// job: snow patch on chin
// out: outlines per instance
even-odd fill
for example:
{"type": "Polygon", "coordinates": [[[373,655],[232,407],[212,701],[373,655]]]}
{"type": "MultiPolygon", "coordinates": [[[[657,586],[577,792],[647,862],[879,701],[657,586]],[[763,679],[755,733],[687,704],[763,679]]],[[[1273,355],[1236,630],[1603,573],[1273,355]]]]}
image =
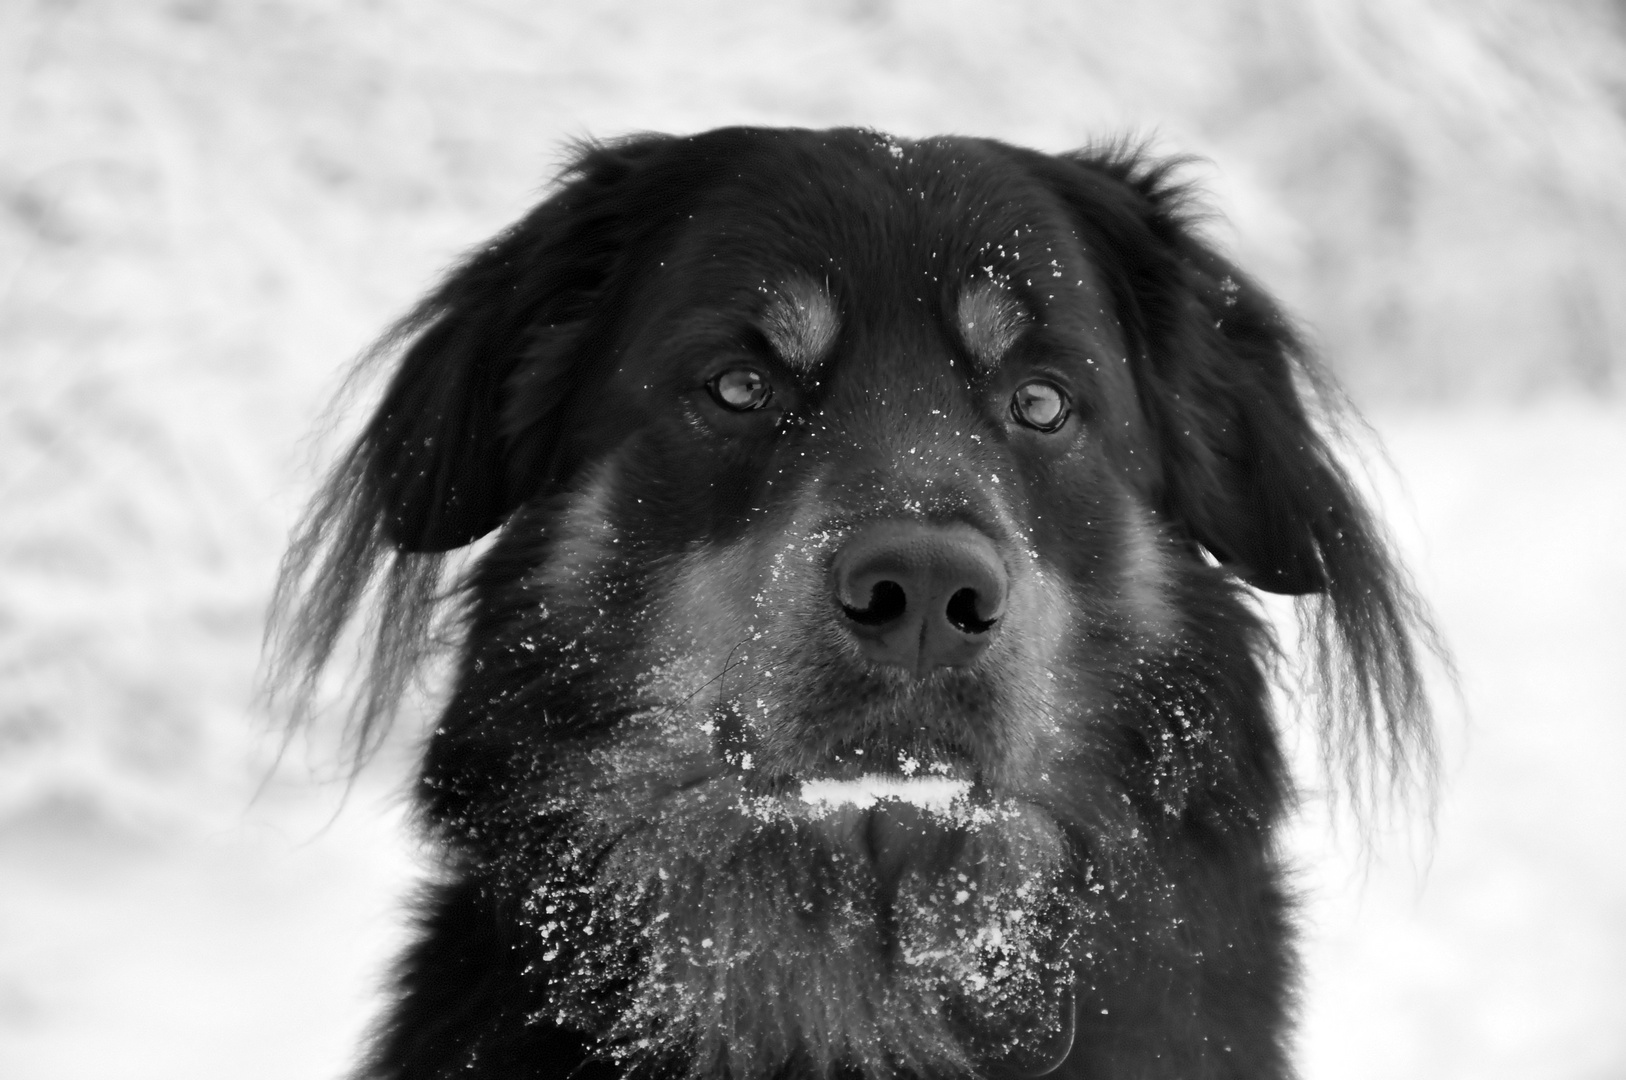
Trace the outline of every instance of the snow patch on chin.
{"type": "Polygon", "coordinates": [[[877,774],[868,774],[855,780],[836,780],[826,779],[807,781],[802,784],[800,799],[806,804],[826,809],[841,806],[868,808],[883,800],[899,801],[938,814],[948,814],[956,801],[963,799],[972,787],[968,781],[943,777],[904,778],[877,774]]]}

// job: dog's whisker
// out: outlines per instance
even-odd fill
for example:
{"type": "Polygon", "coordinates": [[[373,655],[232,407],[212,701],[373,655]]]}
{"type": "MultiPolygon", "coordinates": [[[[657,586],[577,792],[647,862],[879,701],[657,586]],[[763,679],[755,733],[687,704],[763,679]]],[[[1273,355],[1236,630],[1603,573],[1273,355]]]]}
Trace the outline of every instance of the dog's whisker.
{"type": "Polygon", "coordinates": [[[684,703],[689,703],[706,689],[724,679],[733,667],[733,658],[738,651],[746,642],[742,641],[733,646],[725,658],[717,673],[705,679],[692,691],[683,697],[684,703]]]}

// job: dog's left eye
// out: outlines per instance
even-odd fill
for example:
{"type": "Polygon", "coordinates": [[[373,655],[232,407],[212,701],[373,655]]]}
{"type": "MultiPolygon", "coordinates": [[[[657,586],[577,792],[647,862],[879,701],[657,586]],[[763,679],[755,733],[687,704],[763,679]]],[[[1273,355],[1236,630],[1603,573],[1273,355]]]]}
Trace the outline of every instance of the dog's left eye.
{"type": "Polygon", "coordinates": [[[750,368],[741,367],[728,369],[713,378],[707,385],[710,394],[717,403],[730,410],[743,412],[761,409],[770,403],[773,397],[773,389],[766,376],[760,371],[750,368]]]}
{"type": "Polygon", "coordinates": [[[1013,417],[1023,424],[1039,431],[1048,433],[1058,430],[1066,421],[1070,412],[1070,405],[1066,394],[1058,387],[1046,381],[1034,380],[1019,386],[1012,397],[1011,410],[1013,417]]]}

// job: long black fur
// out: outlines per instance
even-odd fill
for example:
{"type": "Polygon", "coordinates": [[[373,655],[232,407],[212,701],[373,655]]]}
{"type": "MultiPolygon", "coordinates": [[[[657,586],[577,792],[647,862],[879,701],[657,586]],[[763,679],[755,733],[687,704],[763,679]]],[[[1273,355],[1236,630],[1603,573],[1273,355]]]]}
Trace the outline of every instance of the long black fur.
{"type": "Polygon", "coordinates": [[[1290,905],[1272,835],[1292,797],[1268,696],[1277,650],[1248,588],[1301,597],[1321,692],[1323,736],[1355,781],[1428,773],[1429,716],[1412,639],[1434,638],[1369,514],[1310,416],[1328,387],[1276,303],[1202,238],[1172,164],[1121,146],[1050,156],[973,138],[900,142],[871,132],[726,129],[688,138],[645,136],[584,147],[550,199],[469,258],[382,341],[375,358],[400,357],[380,406],[307,515],[285,562],[274,625],[279,673],[307,701],[357,612],[373,610],[372,659],[357,716],[362,754],[381,734],[444,624],[455,638],[456,677],[425,753],[416,806],[443,862],[362,1074],[371,1077],[953,1077],[1285,1077],[1294,977],[1290,905]],[[993,543],[1011,576],[1012,598],[994,646],[974,665],[913,676],[872,665],[844,632],[826,583],[844,538],[881,519],[969,526],[993,543]],[[918,760],[962,779],[968,792],[949,818],[907,810],[809,812],[803,783],[913,773],[918,760]],[[840,326],[817,372],[788,369],[761,334],[762,306],[793,282],[825,292],[840,326]],[[1025,330],[992,372],[972,355],[954,320],[966,288],[992,281],[1026,313],[1025,330]],[[1024,429],[1006,408],[1014,380],[1038,375],[1067,386],[1075,416],[1054,436],[1024,429]],[[773,375],[774,415],[729,414],[707,395],[706,380],[731,363],[773,375]],[[444,553],[496,533],[462,581],[446,581],[444,553]]]}

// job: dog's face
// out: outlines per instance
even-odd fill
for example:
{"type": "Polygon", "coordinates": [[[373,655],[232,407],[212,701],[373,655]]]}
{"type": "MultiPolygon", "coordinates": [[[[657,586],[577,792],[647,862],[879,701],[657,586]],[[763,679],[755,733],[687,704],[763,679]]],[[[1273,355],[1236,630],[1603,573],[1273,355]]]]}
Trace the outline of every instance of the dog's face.
{"type": "Polygon", "coordinates": [[[1120,159],[1055,159],[969,139],[902,144],[867,132],[727,132],[685,140],[646,140],[588,154],[565,191],[469,262],[404,330],[418,336],[343,481],[392,546],[411,553],[450,549],[502,524],[472,574],[462,672],[427,755],[421,801],[461,872],[488,883],[553,1024],[587,1033],[612,1058],[748,1076],[788,1068],[952,1073],[983,1066],[1039,1071],[1068,1055],[1080,1021],[1151,967],[1154,998],[1228,931],[1193,929],[1208,904],[1254,906],[1269,887],[1265,838],[1286,787],[1265,707],[1262,634],[1238,582],[1303,593],[1362,579],[1364,518],[1308,426],[1292,385],[1293,339],[1272,304],[1185,229],[1162,179],[1120,159]]]}
{"type": "MultiPolygon", "coordinates": [[[[1113,651],[1144,650],[1173,631],[1168,579],[1181,570],[1211,575],[1158,524],[1150,504],[1157,465],[1129,372],[1125,338],[1089,256],[1054,199],[1019,177],[944,169],[953,148],[924,148],[899,161],[883,145],[859,146],[825,164],[828,176],[782,175],[710,189],[631,283],[604,354],[612,358],[562,425],[574,446],[562,494],[525,510],[498,547],[525,546],[531,582],[548,608],[545,634],[599,655],[593,677],[617,680],[604,692],[625,702],[629,677],[690,720],[681,730],[696,751],[765,790],[874,773],[903,776],[906,759],[925,775],[1018,789],[1063,747],[1055,719],[1103,704],[1093,673],[1113,651]],[[992,209],[967,220],[966,202],[992,209]]],[[[686,742],[661,756],[677,762],[686,742]]]]}

